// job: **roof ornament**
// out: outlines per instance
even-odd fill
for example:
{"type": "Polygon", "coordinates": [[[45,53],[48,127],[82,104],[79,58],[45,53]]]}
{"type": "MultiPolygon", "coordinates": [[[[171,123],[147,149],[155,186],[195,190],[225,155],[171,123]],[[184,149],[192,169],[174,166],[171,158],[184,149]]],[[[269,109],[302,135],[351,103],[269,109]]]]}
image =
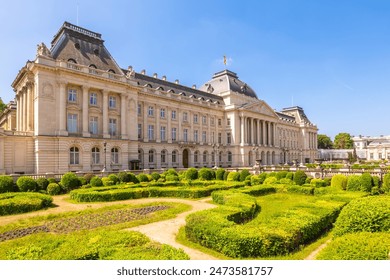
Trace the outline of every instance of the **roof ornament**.
{"type": "Polygon", "coordinates": [[[240,90],[241,88],[241,92],[245,93],[246,92],[248,88],[246,83],[242,86],[241,86],[240,90]]]}
{"type": "Polygon", "coordinates": [[[135,72],[132,66],[128,66],[128,72],[126,73],[126,77],[129,78],[134,78],[135,76],[135,72]]]}
{"type": "Polygon", "coordinates": [[[51,53],[50,51],[42,41],[41,43],[37,45],[37,57],[40,56],[42,56],[51,57],[51,53]]]}
{"type": "Polygon", "coordinates": [[[208,93],[212,93],[214,90],[214,88],[210,85],[212,84],[206,84],[207,88],[206,90],[208,93]]]}

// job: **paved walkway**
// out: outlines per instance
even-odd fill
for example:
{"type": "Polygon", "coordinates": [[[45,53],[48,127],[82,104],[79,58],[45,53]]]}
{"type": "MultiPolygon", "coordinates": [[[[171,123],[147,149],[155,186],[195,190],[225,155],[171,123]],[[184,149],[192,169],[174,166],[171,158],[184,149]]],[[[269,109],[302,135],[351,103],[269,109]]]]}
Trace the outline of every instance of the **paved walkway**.
{"type": "Polygon", "coordinates": [[[173,247],[182,249],[189,255],[190,259],[199,260],[217,259],[212,256],[203,253],[199,251],[185,246],[176,242],[175,239],[180,227],[184,226],[186,216],[194,212],[212,208],[216,206],[205,202],[211,198],[206,198],[202,200],[191,200],[172,198],[150,198],[97,203],[82,203],[76,204],[67,201],[69,195],[53,196],[53,203],[55,207],[44,210],[8,216],[0,216],[0,225],[5,225],[23,219],[27,218],[74,211],[79,211],[87,209],[96,209],[117,204],[127,204],[136,205],[153,202],[172,202],[183,203],[192,206],[191,210],[181,213],[176,217],[172,219],[161,221],[127,229],[127,230],[136,231],[143,233],[151,239],[155,241],[173,246],[173,247]]]}

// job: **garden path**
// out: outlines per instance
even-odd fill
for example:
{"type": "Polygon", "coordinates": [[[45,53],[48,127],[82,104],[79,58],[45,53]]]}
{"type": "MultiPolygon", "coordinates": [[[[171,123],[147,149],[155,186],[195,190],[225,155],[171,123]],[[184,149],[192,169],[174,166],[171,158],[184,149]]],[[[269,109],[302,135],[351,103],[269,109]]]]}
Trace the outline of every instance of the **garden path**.
{"type": "Polygon", "coordinates": [[[126,230],[138,231],[145,234],[151,239],[155,241],[173,246],[173,247],[182,249],[189,255],[190,259],[197,260],[205,260],[216,259],[214,257],[183,245],[176,242],[175,239],[180,227],[184,226],[186,216],[194,212],[215,207],[215,205],[205,202],[211,198],[207,198],[200,200],[190,200],[174,198],[149,198],[133,200],[127,200],[110,202],[94,203],[72,203],[68,201],[69,195],[53,196],[53,203],[55,207],[43,210],[32,212],[6,216],[0,216],[0,225],[3,225],[27,218],[67,212],[72,211],[79,211],[87,209],[94,209],[117,204],[130,204],[134,205],[152,202],[175,202],[187,204],[193,207],[191,210],[181,213],[175,218],[163,221],[152,223],[137,227],[129,228],[126,230]]]}

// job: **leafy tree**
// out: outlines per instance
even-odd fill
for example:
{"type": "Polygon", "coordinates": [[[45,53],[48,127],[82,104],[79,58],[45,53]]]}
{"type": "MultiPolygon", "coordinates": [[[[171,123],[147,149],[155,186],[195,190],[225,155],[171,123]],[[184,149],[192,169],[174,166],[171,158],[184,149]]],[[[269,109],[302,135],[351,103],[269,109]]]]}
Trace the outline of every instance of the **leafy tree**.
{"type": "Polygon", "coordinates": [[[0,113],[4,111],[7,105],[5,104],[1,98],[0,96],[0,113]]]}
{"type": "Polygon", "coordinates": [[[353,147],[353,141],[350,134],[348,133],[344,133],[344,132],[336,135],[334,141],[334,148],[337,149],[352,149],[353,147]]]}
{"type": "Polygon", "coordinates": [[[317,139],[318,145],[318,149],[332,149],[333,145],[333,143],[330,137],[324,134],[318,134],[317,139]]]}

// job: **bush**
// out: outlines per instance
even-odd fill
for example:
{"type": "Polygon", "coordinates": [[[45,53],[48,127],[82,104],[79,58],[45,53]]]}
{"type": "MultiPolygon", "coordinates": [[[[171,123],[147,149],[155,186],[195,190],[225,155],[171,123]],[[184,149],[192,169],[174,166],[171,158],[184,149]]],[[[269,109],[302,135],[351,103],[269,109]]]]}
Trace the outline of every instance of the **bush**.
{"type": "Polygon", "coordinates": [[[334,175],[331,180],[331,187],[337,188],[342,190],[346,190],[347,184],[347,178],[346,176],[341,174],[336,174],[338,175],[334,175]]]}
{"type": "Polygon", "coordinates": [[[225,170],[226,169],[220,168],[216,170],[216,180],[224,180],[224,176],[225,170]]]}
{"type": "Polygon", "coordinates": [[[160,178],[160,174],[156,172],[154,172],[151,174],[152,180],[158,181],[160,178]]]}
{"type": "Polygon", "coordinates": [[[288,173],[287,171],[280,171],[276,173],[276,178],[279,180],[285,178],[286,178],[286,177],[288,173]]]}
{"type": "Polygon", "coordinates": [[[26,176],[23,176],[19,177],[16,183],[18,187],[21,192],[31,192],[36,191],[37,187],[37,185],[34,179],[30,177],[26,176]]]}
{"type": "Polygon", "coordinates": [[[79,182],[79,186],[82,186],[87,184],[86,179],[83,177],[77,177],[79,182]]]}
{"type": "Polygon", "coordinates": [[[241,170],[240,175],[240,180],[241,182],[245,181],[248,176],[249,174],[250,176],[250,172],[246,169],[242,169],[244,170],[241,170]]]}
{"type": "Polygon", "coordinates": [[[170,174],[168,175],[166,175],[165,180],[168,182],[176,182],[180,181],[179,177],[178,175],[170,174]]]}
{"type": "Polygon", "coordinates": [[[56,183],[50,183],[47,187],[47,193],[50,195],[56,195],[60,194],[61,190],[60,186],[56,183]]]}
{"type": "Polygon", "coordinates": [[[227,181],[228,176],[230,172],[229,171],[225,171],[224,174],[223,180],[227,181]]]}
{"type": "Polygon", "coordinates": [[[212,180],[214,179],[212,170],[208,168],[201,168],[198,173],[198,176],[200,180],[212,180]]]}
{"type": "Polygon", "coordinates": [[[371,191],[373,184],[372,176],[368,173],[363,173],[360,177],[360,190],[366,192],[371,192],[371,191]]]}
{"type": "Polygon", "coordinates": [[[385,193],[386,193],[390,192],[390,173],[388,173],[384,175],[383,180],[382,188],[385,193]]]}
{"type": "Polygon", "coordinates": [[[390,196],[371,196],[353,200],[343,208],[335,224],[334,233],[335,236],[340,236],[344,234],[356,232],[381,232],[390,231],[390,196]]]}
{"type": "Polygon", "coordinates": [[[352,176],[348,176],[347,181],[347,186],[346,190],[349,191],[359,191],[361,189],[360,184],[360,176],[356,175],[350,175],[352,176]]]}
{"type": "Polygon", "coordinates": [[[95,175],[91,173],[88,173],[83,176],[83,177],[85,180],[85,184],[89,184],[92,178],[96,176],[95,175]]]}
{"type": "Polygon", "coordinates": [[[277,172],[269,172],[271,173],[267,173],[267,178],[270,177],[275,177],[276,179],[277,175],[277,172]]]}
{"type": "Polygon", "coordinates": [[[104,177],[100,180],[102,180],[103,186],[111,186],[115,185],[115,182],[109,179],[111,178],[107,177],[104,177]]]}
{"type": "Polygon", "coordinates": [[[279,180],[280,185],[281,184],[288,185],[293,185],[293,181],[291,179],[285,178],[283,178],[279,180]]]}
{"type": "Polygon", "coordinates": [[[47,188],[49,184],[49,181],[45,178],[38,178],[36,181],[37,186],[37,190],[42,190],[46,191],[47,188]]]}
{"type": "Polygon", "coordinates": [[[276,184],[277,182],[277,178],[273,176],[266,178],[263,183],[265,185],[269,185],[276,184]]]}
{"type": "Polygon", "coordinates": [[[229,173],[227,177],[227,181],[240,181],[240,173],[238,172],[233,171],[229,173]]]}
{"type": "Polygon", "coordinates": [[[14,184],[12,176],[0,175],[0,193],[11,192],[13,191],[14,184]]]}
{"type": "Polygon", "coordinates": [[[118,184],[120,181],[117,175],[113,174],[109,174],[111,175],[108,175],[109,180],[113,182],[114,185],[118,184]]]}
{"type": "Polygon", "coordinates": [[[54,178],[48,178],[49,185],[51,183],[58,183],[58,181],[54,178]]]}
{"type": "Polygon", "coordinates": [[[61,185],[66,192],[68,192],[79,187],[80,185],[80,183],[77,176],[73,173],[71,172],[67,172],[69,173],[64,174],[61,179],[61,185]]]}
{"type": "Polygon", "coordinates": [[[325,186],[330,186],[331,184],[331,178],[325,178],[323,179],[325,183],[325,186]]]}
{"type": "Polygon", "coordinates": [[[103,186],[103,182],[102,182],[101,178],[100,178],[96,176],[94,177],[90,180],[90,185],[93,187],[98,187],[103,186]]]}
{"type": "Polygon", "coordinates": [[[134,174],[130,172],[128,173],[129,177],[129,182],[131,182],[135,184],[139,183],[139,181],[135,174],[134,174]]]}
{"type": "Polygon", "coordinates": [[[300,186],[304,184],[305,184],[305,183],[307,176],[305,172],[300,170],[295,172],[293,181],[294,181],[296,185],[300,185],[300,186]]]}
{"type": "Polygon", "coordinates": [[[185,173],[185,178],[188,180],[194,180],[198,179],[198,170],[195,168],[189,168],[185,173]]]}
{"type": "Polygon", "coordinates": [[[130,177],[129,173],[122,171],[123,172],[119,172],[117,176],[120,181],[120,182],[125,183],[130,182],[130,177]]]}
{"type": "Polygon", "coordinates": [[[305,181],[305,184],[310,184],[313,178],[311,177],[307,177],[305,181]]]}
{"type": "Polygon", "coordinates": [[[166,171],[166,175],[173,175],[178,176],[179,175],[175,169],[171,168],[166,171]]]}
{"type": "Polygon", "coordinates": [[[326,182],[324,180],[315,178],[313,179],[311,179],[310,184],[311,185],[317,188],[320,187],[326,187],[326,182]]]}
{"type": "Polygon", "coordinates": [[[149,182],[149,178],[146,174],[142,173],[141,173],[136,176],[140,183],[141,182],[149,182]]]}
{"type": "Polygon", "coordinates": [[[52,202],[52,198],[48,195],[37,193],[28,193],[22,192],[24,193],[5,193],[0,195],[0,216],[7,215],[22,213],[39,210],[46,207],[50,206],[52,202]]]}
{"type": "Polygon", "coordinates": [[[376,176],[372,176],[372,180],[373,186],[378,187],[380,187],[380,178],[376,176]]]}
{"type": "Polygon", "coordinates": [[[286,176],[287,179],[293,180],[294,176],[294,173],[292,172],[288,172],[286,176]]]}

